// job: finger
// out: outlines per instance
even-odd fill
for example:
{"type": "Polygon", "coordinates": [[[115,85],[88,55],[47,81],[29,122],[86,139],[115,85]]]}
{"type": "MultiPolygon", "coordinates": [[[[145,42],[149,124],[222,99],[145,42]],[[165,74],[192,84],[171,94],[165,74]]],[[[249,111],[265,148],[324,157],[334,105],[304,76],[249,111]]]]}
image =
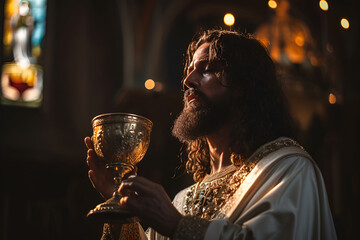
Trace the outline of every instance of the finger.
{"type": "Polygon", "coordinates": [[[121,206],[125,207],[131,211],[135,215],[141,218],[144,222],[149,222],[146,224],[155,223],[153,222],[158,220],[156,219],[162,218],[161,213],[161,209],[159,209],[159,204],[154,204],[154,200],[148,199],[150,198],[145,198],[129,196],[125,196],[120,199],[119,204],[121,206]],[[147,221],[151,218],[150,222],[147,221]]]}
{"type": "Polygon", "coordinates": [[[106,169],[105,163],[98,157],[94,149],[89,149],[87,155],[87,164],[91,169],[95,169],[103,171],[107,170],[106,169]]]}
{"type": "Polygon", "coordinates": [[[95,152],[93,149],[89,149],[87,153],[87,165],[88,165],[90,169],[95,169],[102,168],[100,162],[99,162],[95,152]]]}
{"type": "Polygon", "coordinates": [[[93,170],[89,170],[88,172],[88,176],[94,188],[97,189],[97,185],[96,184],[97,180],[96,175],[95,175],[93,170]]]}
{"type": "Polygon", "coordinates": [[[104,186],[104,181],[106,180],[102,177],[100,176],[99,178],[98,176],[94,171],[90,170],[89,169],[88,174],[89,178],[93,186],[100,194],[103,198],[108,199],[112,196],[113,190],[113,186],[109,185],[108,186],[104,186]]]}
{"type": "Polygon", "coordinates": [[[138,198],[131,197],[127,196],[123,197],[122,197],[119,202],[119,205],[127,208],[133,212],[134,214],[139,216],[140,215],[143,213],[144,213],[143,208],[144,208],[144,204],[141,203],[138,198]]]}
{"type": "Polygon", "coordinates": [[[137,192],[140,195],[153,195],[160,191],[161,191],[161,187],[157,184],[156,184],[145,178],[135,176],[130,178],[123,180],[119,188],[119,193],[121,194],[125,194],[129,191],[137,192]]]}
{"type": "Polygon", "coordinates": [[[96,169],[98,168],[95,162],[95,159],[92,157],[88,155],[87,159],[85,160],[87,160],[87,164],[90,169],[96,169]]]}
{"type": "Polygon", "coordinates": [[[128,190],[123,189],[121,192],[120,196],[123,197],[138,198],[139,198],[139,194],[136,192],[128,190]]]}
{"type": "Polygon", "coordinates": [[[87,155],[93,158],[97,158],[97,155],[94,149],[88,149],[87,153],[89,154],[87,155]]]}
{"type": "Polygon", "coordinates": [[[122,208],[123,207],[129,208],[129,206],[127,206],[127,204],[129,197],[128,196],[125,196],[121,197],[121,198],[119,202],[119,204],[122,208]]]}
{"type": "Polygon", "coordinates": [[[105,175],[101,174],[98,173],[98,172],[91,170],[89,170],[88,173],[89,178],[92,183],[94,188],[98,190],[102,190],[104,188],[104,184],[107,184],[107,186],[109,182],[112,183],[112,179],[107,179],[105,175]],[[108,181],[109,180],[111,181],[108,181]]]}
{"type": "Polygon", "coordinates": [[[106,180],[104,175],[100,174],[99,175],[96,171],[92,170],[89,170],[88,172],[89,178],[93,185],[95,189],[99,190],[101,189],[103,185],[106,180]]]}
{"type": "Polygon", "coordinates": [[[125,183],[129,183],[133,182],[139,184],[151,186],[159,185],[149,180],[148,179],[141,176],[132,176],[130,177],[129,175],[129,178],[122,181],[125,183]]]}
{"type": "Polygon", "coordinates": [[[93,143],[90,137],[85,137],[84,141],[87,148],[90,149],[94,149],[93,143]]]}

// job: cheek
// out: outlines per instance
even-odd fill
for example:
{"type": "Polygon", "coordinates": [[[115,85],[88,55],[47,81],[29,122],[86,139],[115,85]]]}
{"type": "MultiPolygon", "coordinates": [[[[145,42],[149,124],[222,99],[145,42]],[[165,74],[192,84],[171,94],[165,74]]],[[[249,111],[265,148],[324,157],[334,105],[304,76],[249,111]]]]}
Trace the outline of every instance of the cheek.
{"type": "Polygon", "coordinates": [[[222,86],[220,87],[218,87],[212,91],[208,94],[208,100],[213,103],[216,103],[227,102],[227,100],[230,96],[230,93],[228,89],[226,89],[222,86]]]}
{"type": "Polygon", "coordinates": [[[214,81],[209,87],[209,90],[215,95],[220,95],[218,96],[226,94],[228,91],[228,87],[227,87],[223,84],[222,83],[220,80],[218,80],[214,81]]]}
{"type": "Polygon", "coordinates": [[[204,90],[208,90],[210,92],[221,91],[221,89],[223,89],[225,85],[223,83],[222,79],[215,76],[215,74],[212,74],[207,77],[205,77],[202,85],[203,85],[204,90]]]}
{"type": "Polygon", "coordinates": [[[217,101],[223,99],[228,93],[229,95],[229,89],[222,83],[220,79],[213,75],[212,75],[207,78],[202,79],[204,80],[202,85],[199,90],[207,97],[209,101],[217,101]]]}

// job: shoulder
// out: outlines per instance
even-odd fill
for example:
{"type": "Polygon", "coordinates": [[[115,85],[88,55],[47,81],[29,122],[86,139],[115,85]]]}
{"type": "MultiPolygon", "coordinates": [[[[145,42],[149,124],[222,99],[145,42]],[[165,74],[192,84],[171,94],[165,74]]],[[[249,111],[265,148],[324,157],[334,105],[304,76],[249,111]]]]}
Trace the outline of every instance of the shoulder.
{"type": "MultiPolygon", "coordinates": [[[[282,158],[275,164],[271,170],[275,175],[279,175],[283,177],[291,177],[300,176],[298,177],[305,176],[309,177],[311,176],[315,177],[316,174],[320,172],[317,167],[315,162],[310,158],[302,155],[297,154],[293,154],[291,155],[287,155],[282,158]]],[[[302,179],[305,180],[310,179],[306,177],[302,179]]]]}
{"type": "Polygon", "coordinates": [[[280,138],[272,142],[266,144],[259,148],[251,157],[251,161],[257,160],[256,165],[249,175],[249,180],[251,183],[255,181],[264,182],[277,182],[285,179],[289,180],[291,179],[295,180],[296,177],[306,176],[312,178],[318,178],[321,174],[316,164],[310,155],[305,150],[302,146],[293,140],[288,138],[280,138]]]}
{"type": "Polygon", "coordinates": [[[250,157],[248,161],[256,163],[257,167],[262,169],[275,167],[273,166],[277,165],[288,165],[289,167],[294,164],[305,165],[311,166],[316,165],[312,158],[301,145],[292,139],[283,137],[270,142],[263,145],[256,150],[254,154],[250,157]]]}
{"type": "Polygon", "coordinates": [[[262,159],[265,161],[259,162],[259,167],[263,169],[265,173],[266,171],[272,174],[284,177],[289,176],[303,175],[305,172],[308,176],[310,174],[312,175],[319,171],[313,159],[309,155],[304,152],[300,151],[297,149],[284,149],[278,151],[280,152],[275,152],[276,157],[269,159],[262,159]]]}

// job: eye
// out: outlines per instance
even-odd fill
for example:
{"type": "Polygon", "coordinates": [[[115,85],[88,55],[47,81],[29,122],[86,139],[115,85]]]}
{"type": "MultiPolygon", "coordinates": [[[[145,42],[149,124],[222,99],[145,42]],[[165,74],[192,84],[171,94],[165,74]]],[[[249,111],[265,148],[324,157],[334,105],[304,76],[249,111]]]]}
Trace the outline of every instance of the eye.
{"type": "Polygon", "coordinates": [[[201,73],[204,74],[214,73],[214,68],[209,64],[208,64],[201,69],[201,73]]]}
{"type": "Polygon", "coordinates": [[[202,70],[202,75],[205,75],[203,76],[211,74],[212,72],[208,70],[204,70],[203,72],[202,70]]]}

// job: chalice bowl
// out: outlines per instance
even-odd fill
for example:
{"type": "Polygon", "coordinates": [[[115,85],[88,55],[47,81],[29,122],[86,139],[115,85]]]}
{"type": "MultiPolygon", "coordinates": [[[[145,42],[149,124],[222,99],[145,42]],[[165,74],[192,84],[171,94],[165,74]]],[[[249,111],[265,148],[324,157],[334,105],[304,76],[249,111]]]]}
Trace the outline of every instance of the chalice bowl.
{"type": "Polygon", "coordinates": [[[98,205],[86,215],[90,218],[106,221],[118,221],[126,223],[135,221],[134,215],[125,207],[120,207],[119,202],[121,197],[118,192],[119,187],[122,179],[125,175],[133,170],[135,165],[143,158],[148,148],[150,141],[150,136],[153,123],[148,119],[138,115],[126,113],[107,113],[95,117],[92,121],[93,133],[92,140],[94,144],[94,149],[99,159],[105,163],[106,168],[112,172],[114,179],[114,189],[113,196],[105,202],[98,205]]]}

